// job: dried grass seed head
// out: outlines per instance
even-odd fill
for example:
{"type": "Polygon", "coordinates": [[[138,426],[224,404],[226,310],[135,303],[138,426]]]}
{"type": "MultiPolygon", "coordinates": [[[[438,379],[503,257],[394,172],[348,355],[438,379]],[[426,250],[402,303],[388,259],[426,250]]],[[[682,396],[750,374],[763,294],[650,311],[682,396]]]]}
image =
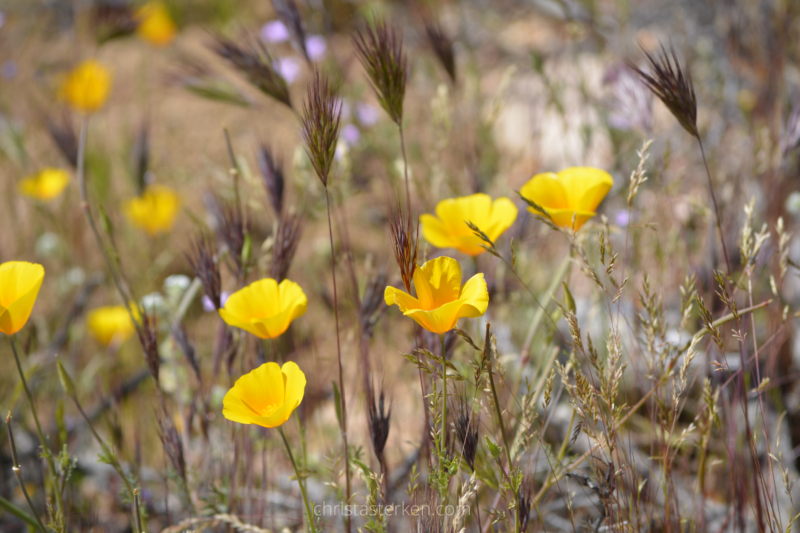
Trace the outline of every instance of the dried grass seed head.
{"type": "Polygon", "coordinates": [[[182,440],[172,419],[166,411],[166,409],[163,405],[157,412],[158,430],[158,434],[165,452],[171,464],[185,484],[187,480],[186,475],[186,465],[182,440]]]}
{"type": "Polygon", "coordinates": [[[786,125],[781,137],[781,142],[782,154],[784,158],[792,152],[800,148],[800,100],[798,100],[792,109],[787,119],[786,125]]]}
{"type": "Polygon", "coordinates": [[[395,123],[400,125],[403,117],[403,106],[408,67],[408,61],[403,49],[403,38],[393,26],[389,26],[384,22],[379,22],[372,26],[368,26],[356,32],[352,39],[357,56],[368,76],[381,105],[395,123]]]}
{"type": "Polygon", "coordinates": [[[464,391],[456,397],[456,404],[453,413],[453,423],[458,440],[456,444],[460,447],[462,457],[474,472],[476,455],[479,445],[479,415],[474,414],[470,403],[464,391]]]}
{"type": "Polygon", "coordinates": [[[192,243],[190,251],[185,254],[186,258],[195,274],[200,280],[206,294],[217,309],[221,308],[221,273],[216,259],[217,253],[214,243],[200,234],[192,243]]]}
{"type": "Polygon", "coordinates": [[[285,213],[280,216],[276,230],[274,242],[272,249],[271,277],[279,282],[285,280],[298,247],[303,228],[303,218],[299,215],[292,213],[285,213]]]}
{"type": "Polygon", "coordinates": [[[453,41],[447,35],[442,28],[439,20],[432,15],[425,16],[425,28],[427,39],[437,58],[451,79],[452,82],[456,83],[456,67],[453,41]]]}
{"type": "Polygon", "coordinates": [[[51,117],[46,117],[45,119],[48,132],[59,151],[73,168],[77,168],[79,140],[70,115],[65,111],[59,121],[51,117]]]}
{"type": "Polygon", "coordinates": [[[215,34],[210,45],[211,50],[228,62],[248,79],[248,81],[263,93],[288,107],[292,108],[290,96],[286,81],[277,71],[274,65],[275,61],[263,42],[256,38],[248,37],[246,43],[240,45],[221,35],[215,34]]]}
{"type": "Polygon", "coordinates": [[[389,207],[389,226],[393,252],[401,274],[401,278],[408,293],[411,294],[411,284],[414,272],[417,267],[417,261],[419,234],[419,225],[414,229],[410,213],[404,214],[399,202],[395,207],[389,207]]]}
{"type": "Polygon", "coordinates": [[[272,149],[263,144],[258,147],[257,154],[258,163],[264,186],[271,204],[276,216],[280,216],[283,210],[283,202],[285,183],[282,165],[282,161],[277,157],[272,149]]]}
{"type": "Polygon", "coordinates": [[[388,309],[384,297],[384,292],[388,282],[388,276],[385,268],[381,268],[370,277],[365,288],[364,294],[360,301],[358,316],[360,323],[363,337],[368,339],[373,336],[375,326],[380,318],[388,309]]]}
{"type": "Polygon", "coordinates": [[[273,7],[278,17],[287,29],[291,37],[293,46],[299,50],[310,65],[312,62],[307,51],[306,40],[306,31],[304,22],[298,4],[293,0],[272,0],[273,7]]]}
{"type": "Polygon", "coordinates": [[[532,502],[535,492],[534,482],[533,478],[529,476],[525,476],[520,487],[517,505],[517,515],[519,523],[519,531],[522,533],[526,532],[528,525],[532,506],[532,502]]]}
{"type": "Polygon", "coordinates": [[[373,384],[369,381],[369,386],[367,402],[367,408],[368,422],[370,437],[374,452],[379,461],[383,462],[383,453],[388,437],[390,429],[391,407],[386,410],[385,405],[385,395],[382,383],[380,387],[380,391],[376,397],[375,390],[373,384]]]}
{"type": "Polygon", "coordinates": [[[694,136],[699,137],[697,126],[697,102],[691,73],[687,67],[680,62],[676,51],[673,46],[668,50],[662,43],[660,54],[651,54],[642,48],[642,52],[649,64],[649,72],[632,64],[628,64],[639,76],[642,81],[664,104],[687,132],[694,136]]]}
{"type": "Polygon", "coordinates": [[[158,349],[158,343],[157,324],[155,314],[150,312],[146,309],[141,308],[140,311],[140,321],[137,333],[149,371],[157,383],[159,382],[160,357],[158,349]]]}
{"type": "Polygon", "coordinates": [[[131,172],[140,196],[144,191],[148,182],[148,177],[150,157],[150,146],[149,123],[145,120],[137,131],[135,140],[131,149],[130,157],[131,161],[131,172]]]}
{"type": "Polygon", "coordinates": [[[303,104],[301,134],[306,146],[306,150],[314,169],[322,183],[326,188],[339,136],[342,102],[338,94],[338,90],[332,86],[328,77],[317,69],[314,73],[313,79],[308,87],[306,100],[303,104]]]}
{"type": "Polygon", "coordinates": [[[214,221],[217,237],[224,245],[228,254],[232,257],[237,271],[241,272],[243,267],[242,260],[242,253],[245,242],[246,230],[243,216],[238,206],[229,204],[224,201],[213,193],[208,193],[204,199],[207,207],[214,221]]]}

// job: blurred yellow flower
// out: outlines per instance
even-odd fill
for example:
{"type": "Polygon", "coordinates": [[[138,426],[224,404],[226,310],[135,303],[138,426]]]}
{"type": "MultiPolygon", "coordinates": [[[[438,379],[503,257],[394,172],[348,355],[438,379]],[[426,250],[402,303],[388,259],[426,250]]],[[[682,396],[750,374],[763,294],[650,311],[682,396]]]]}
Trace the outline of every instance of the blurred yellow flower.
{"type": "Polygon", "coordinates": [[[43,280],[45,272],[42,265],[26,262],[12,261],[0,264],[0,330],[7,335],[11,335],[21,330],[25,325],[29,318],[43,280]]]}
{"type": "Polygon", "coordinates": [[[262,339],[275,338],[285,332],[291,322],[303,315],[306,311],[307,305],[307,299],[301,287],[292,281],[284,280],[279,284],[274,279],[266,278],[255,282],[231,295],[219,313],[222,319],[229,325],[245,330],[262,339]]]}
{"type": "MultiPolygon", "coordinates": [[[[520,194],[545,209],[556,225],[565,228],[571,228],[575,216],[575,231],[596,214],[596,209],[613,185],[613,179],[610,174],[600,169],[588,167],[571,167],[556,173],[549,172],[536,175],[521,188],[520,194]]],[[[530,213],[541,214],[529,206],[530,213]]]]}
{"type": "Polygon", "coordinates": [[[106,102],[110,89],[112,77],[110,71],[95,60],[86,60],[78,65],[65,76],[61,83],[59,90],[59,97],[75,110],[84,113],[89,113],[99,110],[106,102]]]}
{"type": "Polygon", "coordinates": [[[479,244],[483,242],[465,223],[471,222],[484,232],[493,242],[512,225],[519,211],[510,199],[502,197],[493,201],[489,195],[479,193],[464,197],[444,200],[436,205],[436,216],[428,214],[421,215],[422,234],[429,243],[439,248],[455,248],[459,251],[471,256],[476,256],[486,251],[479,244]]]}
{"type": "Polygon", "coordinates": [[[393,287],[387,287],[384,295],[387,305],[396,304],[405,316],[409,316],[425,329],[438,334],[444,333],[454,328],[460,318],[475,318],[483,315],[487,310],[489,299],[487,287],[482,273],[476,274],[461,287],[461,267],[454,258],[440,257],[427,262],[415,270],[413,280],[417,298],[393,287]]]}
{"type": "Polygon", "coordinates": [[[135,13],[135,18],[138,24],[136,32],[143,39],[157,46],[167,46],[173,39],[177,30],[168,9],[164,3],[160,1],[149,1],[137,9],[135,13]]]}
{"type": "MultiPolygon", "coordinates": [[[[128,310],[123,306],[105,306],[94,309],[87,314],[86,322],[88,330],[98,343],[105,346],[109,346],[113,343],[117,344],[121,344],[131,337],[135,332],[135,327],[131,320],[131,316],[128,310]]],[[[138,319],[138,312],[134,304],[130,307],[132,315],[138,319]]]]}
{"type": "Polygon", "coordinates": [[[177,193],[171,188],[161,185],[149,185],[141,196],[128,200],[124,206],[124,213],[134,225],[145,231],[151,236],[170,231],[181,208],[181,200],[177,193]]]}
{"type": "Polygon", "coordinates": [[[239,378],[223,399],[223,416],[229,420],[244,424],[255,424],[263,427],[272,428],[279,426],[286,422],[302,401],[306,384],[306,377],[295,362],[285,362],[282,367],[273,362],[268,362],[239,378]]]}
{"type": "Polygon", "coordinates": [[[60,195],[63,190],[68,184],[70,180],[70,175],[65,169],[45,168],[38,173],[24,178],[18,182],[17,186],[20,193],[31,198],[42,201],[47,201],[55,198],[60,195]]]}

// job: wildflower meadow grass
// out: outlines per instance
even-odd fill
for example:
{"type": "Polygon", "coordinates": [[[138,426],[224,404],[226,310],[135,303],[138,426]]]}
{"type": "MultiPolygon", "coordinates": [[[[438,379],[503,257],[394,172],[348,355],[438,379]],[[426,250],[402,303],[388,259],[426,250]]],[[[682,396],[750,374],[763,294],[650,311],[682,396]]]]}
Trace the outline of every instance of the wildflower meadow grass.
{"type": "Polygon", "coordinates": [[[372,0],[8,0],[0,5],[0,357],[0,403],[6,418],[0,441],[0,532],[297,532],[432,533],[800,531],[800,344],[794,334],[800,305],[800,60],[800,2],[788,0],[732,0],[725,2],[470,0],[395,2],[372,0]]]}

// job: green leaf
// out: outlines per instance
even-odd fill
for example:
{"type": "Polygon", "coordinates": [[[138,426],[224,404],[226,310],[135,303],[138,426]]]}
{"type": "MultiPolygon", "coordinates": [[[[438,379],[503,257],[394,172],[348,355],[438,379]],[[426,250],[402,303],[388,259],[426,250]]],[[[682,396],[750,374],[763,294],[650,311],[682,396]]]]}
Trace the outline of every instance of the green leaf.
{"type": "Polygon", "coordinates": [[[486,435],[485,440],[490,453],[495,460],[499,458],[502,452],[502,448],[492,441],[488,435],[486,435]]]}
{"type": "Polygon", "coordinates": [[[67,395],[74,399],[76,398],[76,391],[74,383],[64,367],[63,366],[59,357],[56,357],[57,367],[58,376],[62,386],[67,395]]]}
{"type": "Polygon", "coordinates": [[[339,426],[343,431],[342,421],[341,398],[340,392],[337,384],[334,380],[332,383],[334,392],[336,414],[339,426]]]}
{"type": "Polygon", "coordinates": [[[576,313],[576,305],[573,297],[566,283],[567,282],[562,281],[562,285],[564,290],[564,296],[566,305],[569,311],[574,314],[576,313]]]}

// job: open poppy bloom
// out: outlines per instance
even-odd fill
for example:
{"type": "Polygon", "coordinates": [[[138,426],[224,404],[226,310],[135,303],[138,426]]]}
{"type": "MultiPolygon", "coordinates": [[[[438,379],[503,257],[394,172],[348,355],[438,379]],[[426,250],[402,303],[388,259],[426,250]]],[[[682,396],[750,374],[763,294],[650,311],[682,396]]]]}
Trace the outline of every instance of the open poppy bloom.
{"type": "Polygon", "coordinates": [[[31,198],[42,201],[46,201],[51,200],[59,196],[70,180],[69,174],[66,170],[51,168],[46,168],[38,173],[24,178],[17,183],[18,191],[22,194],[31,198]]]}
{"type": "Polygon", "coordinates": [[[226,419],[243,424],[253,424],[268,428],[274,428],[286,422],[302,401],[306,384],[306,377],[295,362],[285,362],[281,368],[277,363],[268,362],[239,378],[223,398],[223,415],[226,419]]]}
{"type": "MultiPolygon", "coordinates": [[[[536,175],[520,189],[520,194],[543,208],[558,227],[572,229],[574,216],[574,227],[576,231],[587,221],[595,215],[598,206],[613,186],[613,178],[605,171],[590,167],[571,167],[556,173],[549,172],[536,175]]],[[[534,214],[542,214],[530,206],[529,211],[534,214]]]]}
{"type": "Polygon", "coordinates": [[[131,199],[124,204],[124,211],[127,217],[132,223],[152,236],[169,231],[172,227],[181,207],[181,200],[177,193],[171,188],[161,185],[150,185],[141,196],[131,199]]]}
{"type": "Polygon", "coordinates": [[[75,110],[84,113],[94,112],[102,108],[106,101],[109,93],[112,77],[109,71],[99,63],[93,60],[86,60],[78,65],[65,76],[61,83],[59,90],[59,97],[75,110]]]}
{"type": "Polygon", "coordinates": [[[45,274],[43,266],[38,264],[16,261],[0,264],[0,330],[7,335],[13,335],[22,329],[29,319],[45,274]]]}
{"type": "Polygon", "coordinates": [[[262,339],[273,339],[284,333],[291,323],[306,312],[307,304],[307,299],[301,287],[292,281],[282,280],[279,285],[275,279],[266,278],[255,282],[232,294],[227,300],[223,308],[219,310],[220,317],[229,325],[245,330],[262,339]]]}
{"type": "Polygon", "coordinates": [[[422,234],[429,243],[439,248],[455,248],[459,251],[471,256],[476,256],[486,251],[479,245],[483,242],[469,227],[466,222],[471,222],[484,232],[493,242],[512,225],[518,215],[518,209],[510,199],[502,197],[492,201],[491,196],[479,193],[468,196],[444,200],[436,205],[436,216],[425,214],[421,215],[422,234]]]}
{"type": "Polygon", "coordinates": [[[166,46],[172,41],[176,33],[176,26],[165,4],[160,1],[151,1],[146,3],[137,9],[134,16],[138,24],[136,32],[141,38],[156,46],[166,46]]]}
{"type": "MultiPolygon", "coordinates": [[[[89,333],[94,337],[97,342],[104,346],[108,346],[113,343],[120,344],[124,342],[132,336],[135,332],[135,328],[128,310],[123,306],[104,306],[93,310],[88,313],[86,321],[89,333]]],[[[135,305],[131,305],[131,313],[138,319],[138,311],[136,311],[135,305]]]]}
{"type": "Polygon", "coordinates": [[[462,275],[460,265],[454,258],[440,257],[429,261],[414,271],[413,280],[417,298],[393,287],[387,287],[384,295],[387,305],[396,304],[405,316],[409,316],[425,329],[434,333],[441,334],[453,329],[460,318],[475,318],[483,315],[487,310],[489,299],[487,286],[482,273],[476,274],[462,286],[461,281],[462,275]]]}

